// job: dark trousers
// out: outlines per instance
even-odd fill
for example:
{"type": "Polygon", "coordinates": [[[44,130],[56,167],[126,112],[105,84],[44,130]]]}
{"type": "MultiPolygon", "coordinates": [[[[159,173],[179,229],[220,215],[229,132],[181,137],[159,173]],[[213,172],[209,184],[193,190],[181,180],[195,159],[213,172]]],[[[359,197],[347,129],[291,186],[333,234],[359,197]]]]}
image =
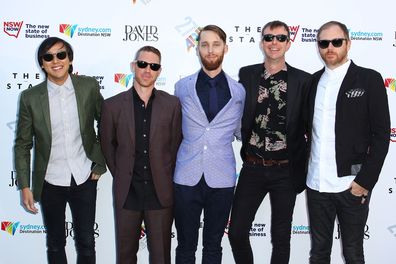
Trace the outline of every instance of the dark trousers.
{"type": "Polygon", "coordinates": [[[177,235],[178,245],[176,249],[176,264],[191,264],[195,263],[195,253],[197,248],[200,223],[200,217],[203,210],[204,215],[203,238],[203,249],[202,264],[220,264],[222,257],[222,250],[221,243],[228,220],[234,192],[234,187],[226,188],[212,188],[207,185],[203,176],[199,183],[195,186],[188,186],[176,184],[174,189],[175,197],[175,224],[177,231],[177,235]]]}
{"type": "Polygon", "coordinates": [[[163,209],[138,211],[123,209],[117,209],[116,212],[117,248],[117,264],[137,264],[137,254],[139,247],[139,242],[142,235],[142,221],[144,221],[145,229],[147,237],[147,245],[149,253],[149,262],[155,264],[170,264],[171,262],[170,252],[171,242],[171,230],[173,219],[173,207],[169,207],[163,209]]]}
{"type": "Polygon", "coordinates": [[[44,182],[41,200],[41,205],[44,224],[46,228],[47,246],[47,251],[48,263],[53,264],[65,264],[67,261],[65,250],[66,241],[65,230],[65,216],[66,204],[68,203],[71,211],[73,226],[73,230],[78,264],[91,264],[95,263],[95,251],[94,230],[96,206],[97,185],[97,181],[94,181],[89,178],[85,183],[77,186],[73,178],[70,187],[57,186],[44,182]]]}
{"type": "Polygon", "coordinates": [[[288,263],[290,254],[290,243],[292,218],[296,197],[296,193],[293,187],[289,173],[289,169],[287,165],[277,165],[269,167],[248,165],[244,164],[238,181],[231,214],[231,219],[229,231],[229,239],[236,264],[252,264],[254,259],[249,237],[249,233],[257,211],[265,196],[269,193],[271,208],[271,241],[273,247],[271,261],[272,264],[281,264],[288,263]]]}
{"type": "Polygon", "coordinates": [[[353,195],[349,189],[343,192],[337,193],[322,193],[308,188],[307,193],[311,238],[310,264],[329,264],[330,260],[333,237],[334,225],[336,216],[337,216],[341,234],[343,254],[345,259],[346,264],[358,264],[365,263],[364,259],[363,246],[364,232],[369,210],[369,196],[362,205],[362,198],[353,195]]]}

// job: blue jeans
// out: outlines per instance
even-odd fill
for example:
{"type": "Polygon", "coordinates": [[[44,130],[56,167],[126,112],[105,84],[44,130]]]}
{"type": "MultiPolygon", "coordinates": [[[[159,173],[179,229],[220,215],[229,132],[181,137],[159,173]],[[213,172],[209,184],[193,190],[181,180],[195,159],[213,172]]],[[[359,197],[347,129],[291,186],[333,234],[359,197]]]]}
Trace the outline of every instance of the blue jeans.
{"type": "Polygon", "coordinates": [[[94,229],[96,205],[97,181],[89,179],[84,183],[77,186],[73,178],[70,187],[57,186],[44,182],[41,200],[41,205],[44,224],[46,228],[47,248],[48,264],[66,264],[67,260],[65,250],[66,241],[65,228],[65,213],[66,205],[68,202],[72,214],[74,237],[77,254],[77,264],[95,264],[95,252],[94,229]]]}
{"type": "Polygon", "coordinates": [[[222,257],[222,250],[221,243],[228,220],[234,192],[234,187],[226,188],[212,188],[207,185],[203,176],[196,186],[188,186],[175,184],[174,188],[175,200],[175,224],[177,231],[177,235],[178,245],[176,249],[176,264],[191,264],[195,263],[195,253],[197,248],[200,223],[200,217],[203,210],[204,215],[203,238],[203,249],[202,264],[220,264],[222,257]]]}
{"type": "Polygon", "coordinates": [[[271,209],[271,240],[273,248],[270,264],[285,264],[289,262],[290,252],[290,244],[292,217],[297,193],[295,191],[290,177],[288,165],[276,165],[269,167],[250,165],[244,164],[240,176],[237,186],[232,209],[229,232],[229,238],[235,262],[238,264],[253,264],[253,252],[250,244],[249,233],[257,211],[265,196],[269,194],[271,209]]]}
{"type": "Polygon", "coordinates": [[[307,188],[307,196],[311,236],[311,241],[310,264],[329,264],[330,260],[335,219],[337,217],[340,228],[343,253],[346,264],[365,264],[363,248],[364,232],[369,210],[369,203],[370,197],[368,197],[362,205],[362,198],[352,194],[349,189],[345,191],[337,193],[323,193],[307,188]]]}

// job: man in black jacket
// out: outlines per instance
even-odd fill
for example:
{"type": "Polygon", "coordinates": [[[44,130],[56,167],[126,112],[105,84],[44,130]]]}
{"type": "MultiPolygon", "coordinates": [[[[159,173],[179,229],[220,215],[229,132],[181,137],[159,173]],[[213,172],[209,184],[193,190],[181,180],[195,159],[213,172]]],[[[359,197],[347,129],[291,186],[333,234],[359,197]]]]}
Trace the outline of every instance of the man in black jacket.
{"type": "Polygon", "coordinates": [[[285,53],[291,46],[289,27],[282,21],[272,21],[263,26],[261,47],[265,55],[264,63],[247,66],[240,69],[239,75],[240,81],[246,89],[245,107],[242,119],[242,146],[241,153],[243,164],[238,183],[232,209],[229,237],[234,257],[237,264],[246,264],[253,263],[253,255],[249,239],[249,232],[256,213],[261,203],[268,193],[270,197],[272,215],[271,220],[271,239],[273,246],[271,263],[276,264],[288,263],[290,254],[290,236],[293,211],[297,194],[302,192],[305,188],[307,153],[307,143],[305,138],[306,128],[303,117],[304,105],[310,82],[310,74],[290,66],[285,61],[285,53]]]}
{"type": "Polygon", "coordinates": [[[363,244],[364,229],[368,217],[370,193],[378,179],[389,145],[390,119],[386,92],[381,75],[376,71],[358,66],[348,59],[348,54],[351,44],[347,27],[342,23],[335,21],[330,21],[320,27],[317,34],[319,52],[325,64],[324,68],[313,75],[309,103],[310,145],[311,143],[307,182],[307,193],[312,245],[310,255],[310,264],[330,263],[330,259],[335,218],[337,216],[341,232],[343,252],[346,263],[364,263],[363,244]]]}

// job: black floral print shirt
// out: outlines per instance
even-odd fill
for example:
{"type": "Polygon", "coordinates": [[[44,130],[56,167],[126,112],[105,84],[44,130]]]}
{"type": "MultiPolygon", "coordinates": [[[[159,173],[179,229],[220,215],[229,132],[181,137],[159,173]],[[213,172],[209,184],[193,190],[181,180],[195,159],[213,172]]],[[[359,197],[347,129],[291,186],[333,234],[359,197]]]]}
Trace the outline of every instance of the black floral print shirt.
{"type": "Polygon", "coordinates": [[[249,142],[248,153],[266,159],[287,159],[286,130],[287,75],[287,70],[286,68],[273,75],[269,74],[265,69],[261,77],[258,94],[255,116],[253,122],[252,133],[249,142]]]}

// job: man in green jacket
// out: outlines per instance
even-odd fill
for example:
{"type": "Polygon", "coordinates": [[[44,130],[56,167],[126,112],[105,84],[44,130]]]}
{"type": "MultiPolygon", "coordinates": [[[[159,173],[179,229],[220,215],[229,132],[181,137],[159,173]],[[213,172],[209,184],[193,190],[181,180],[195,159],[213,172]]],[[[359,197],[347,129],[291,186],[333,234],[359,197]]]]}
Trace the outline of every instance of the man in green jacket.
{"type": "Polygon", "coordinates": [[[62,264],[67,262],[65,251],[66,238],[65,233],[65,209],[68,202],[72,214],[77,254],[77,263],[95,263],[95,252],[94,229],[96,202],[96,184],[101,174],[105,173],[106,167],[94,126],[95,120],[100,120],[100,111],[103,98],[100,93],[98,84],[94,78],[90,77],[72,75],[73,50],[69,43],[59,38],[51,37],[42,42],[38,50],[37,57],[39,63],[47,77],[45,81],[21,93],[14,151],[15,168],[17,173],[18,187],[21,191],[23,205],[28,212],[38,213],[35,202],[40,202],[44,223],[47,233],[47,251],[48,263],[62,264]],[[32,177],[30,168],[32,147],[34,151],[32,177]]]}

